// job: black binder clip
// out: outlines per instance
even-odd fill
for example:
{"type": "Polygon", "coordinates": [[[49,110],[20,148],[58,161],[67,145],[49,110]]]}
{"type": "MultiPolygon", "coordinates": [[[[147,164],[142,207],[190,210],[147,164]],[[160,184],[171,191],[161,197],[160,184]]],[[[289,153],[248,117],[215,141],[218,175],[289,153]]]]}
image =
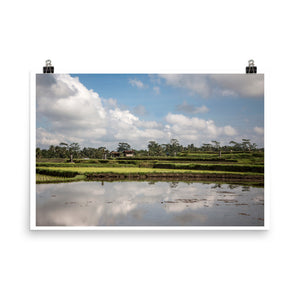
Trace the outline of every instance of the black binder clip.
{"type": "Polygon", "coordinates": [[[258,67],[254,66],[254,59],[253,61],[252,59],[248,61],[249,65],[246,67],[246,71],[247,75],[249,73],[257,73],[257,68],[258,67]]]}
{"type": "Polygon", "coordinates": [[[46,66],[43,67],[43,73],[54,73],[54,66],[51,65],[51,60],[47,59],[49,60],[46,60],[46,66]]]}

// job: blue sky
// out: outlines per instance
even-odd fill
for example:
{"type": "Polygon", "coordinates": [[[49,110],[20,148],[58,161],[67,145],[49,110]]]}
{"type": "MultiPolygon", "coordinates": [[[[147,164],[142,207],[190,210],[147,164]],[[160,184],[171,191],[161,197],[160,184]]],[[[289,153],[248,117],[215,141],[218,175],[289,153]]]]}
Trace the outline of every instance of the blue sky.
{"type": "Polygon", "coordinates": [[[147,148],[147,141],[154,140],[161,143],[167,143],[170,138],[176,138],[184,145],[192,143],[199,146],[212,140],[218,140],[223,144],[227,144],[232,140],[239,141],[243,138],[249,138],[260,146],[263,146],[264,118],[264,82],[263,75],[253,74],[217,74],[213,75],[187,74],[56,74],[39,74],[37,78],[37,145],[44,148],[64,140],[68,142],[78,142],[83,146],[89,146],[96,147],[105,146],[111,150],[116,148],[118,142],[124,141],[136,148],[147,148]]]}
{"type": "Polygon", "coordinates": [[[259,126],[263,126],[264,107],[263,102],[263,96],[253,101],[253,98],[247,97],[235,97],[231,96],[223,97],[217,95],[207,98],[183,88],[178,88],[165,84],[157,75],[139,74],[70,74],[74,77],[79,77],[80,81],[89,89],[93,89],[97,93],[105,98],[121,99],[117,101],[132,112],[137,105],[143,105],[146,109],[147,113],[142,118],[149,120],[163,120],[163,117],[169,112],[177,113],[181,111],[176,107],[186,101],[189,105],[196,106],[200,106],[204,105],[210,109],[205,113],[189,113],[184,110],[184,114],[214,119],[217,125],[224,126],[229,122],[235,121],[237,126],[243,126],[247,127],[247,122],[252,122],[253,125],[258,125],[254,122],[260,122],[259,126]],[[144,87],[137,88],[137,86],[130,84],[130,80],[137,80],[143,83],[144,87]],[[159,92],[154,90],[155,86],[159,88],[159,92]],[[243,120],[247,120],[243,125],[243,120]]]}

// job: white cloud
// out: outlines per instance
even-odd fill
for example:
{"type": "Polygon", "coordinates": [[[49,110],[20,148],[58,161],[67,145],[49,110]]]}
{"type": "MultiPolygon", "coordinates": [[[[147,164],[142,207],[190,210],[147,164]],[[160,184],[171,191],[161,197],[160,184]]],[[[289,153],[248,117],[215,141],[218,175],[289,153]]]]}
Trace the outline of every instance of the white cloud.
{"type": "MultiPolygon", "coordinates": [[[[210,184],[203,185],[199,195],[199,187],[194,184],[189,184],[182,182],[178,183],[175,193],[171,183],[163,182],[152,184],[138,182],[129,184],[125,183],[121,184],[109,185],[105,183],[101,188],[97,187],[95,182],[95,188],[79,183],[72,184],[68,192],[72,201],[61,200],[60,196],[65,187],[61,185],[56,185],[54,190],[52,185],[38,185],[36,190],[37,196],[56,194],[57,196],[48,201],[39,201],[37,204],[37,224],[40,225],[86,226],[97,225],[117,225],[124,224],[129,218],[133,222],[140,222],[141,219],[151,222],[152,216],[149,216],[141,206],[141,198],[143,199],[142,204],[147,206],[160,204],[165,213],[164,215],[166,224],[176,218],[177,223],[179,217],[183,219],[188,211],[188,217],[194,211],[195,212],[205,206],[213,207],[219,197],[217,189],[212,189],[210,184]],[[186,203],[189,199],[191,203],[186,203]],[[70,209],[72,209],[72,213],[70,215],[70,209]]],[[[232,194],[229,199],[234,199],[236,195],[232,194]]],[[[254,201],[258,202],[261,198],[256,197],[254,201]]]]}
{"type": "Polygon", "coordinates": [[[57,145],[62,142],[64,141],[65,138],[66,137],[60,134],[54,134],[47,131],[43,128],[37,128],[36,131],[36,136],[38,144],[39,145],[57,145]]]}
{"type": "Polygon", "coordinates": [[[124,123],[129,125],[133,125],[135,122],[139,120],[139,118],[130,113],[128,110],[122,111],[121,109],[117,108],[113,110],[109,110],[109,112],[111,119],[112,122],[124,123]]]}
{"type": "Polygon", "coordinates": [[[154,86],[153,89],[156,95],[157,93],[157,95],[160,94],[160,87],[156,86],[154,86]]]}
{"type": "Polygon", "coordinates": [[[143,116],[147,114],[147,110],[146,110],[145,106],[141,105],[138,105],[134,107],[133,112],[138,115],[141,116],[143,116]]]}
{"type": "Polygon", "coordinates": [[[134,87],[136,87],[141,89],[145,87],[144,83],[142,81],[135,79],[129,79],[129,83],[134,87]]]}
{"type": "Polygon", "coordinates": [[[204,97],[208,97],[210,94],[210,90],[209,85],[207,80],[207,76],[202,75],[190,74],[192,75],[186,74],[160,74],[159,76],[165,79],[166,83],[169,85],[173,86],[187,89],[194,93],[202,95],[204,97]]]}
{"type": "Polygon", "coordinates": [[[228,125],[224,127],[224,133],[228,136],[233,136],[237,134],[237,131],[232,127],[228,125]]]}
{"type": "Polygon", "coordinates": [[[254,127],[254,132],[260,135],[263,135],[264,133],[264,128],[262,127],[254,127]]]}
{"type": "Polygon", "coordinates": [[[200,106],[202,107],[197,107],[193,105],[189,104],[185,101],[183,103],[176,106],[176,109],[179,111],[186,113],[193,114],[204,113],[208,112],[209,109],[204,105],[200,106]]]}
{"type": "Polygon", "coordinates": [[[229,136],[233,136],[237,134],[237,132],[234,128],[229,125],[222,127],[216,126],[213,120],[206,120],[195,117],[190,118],[185,116],[181,114],[174,114],[170,113],[166,116],[166,120],[169,124],[167,129],[171,137],[179,139],[182,143],[189,143],[193,142],[199,145],[198,141],[201,144],[205,142],[210,142],[214,138],[218,138],[225,139],[229,136]]]}
{"type": "Polygon", "coordinates": [[[215,88],[220,90],[225,96],[232,96],[234,95],[242,97],[248,97],[252,98],[263,97],[264,93],[264,76],[261,74],[228,74],[224,75],[210,75],[210,79],[212,84],[215,88]]]}
{"type": "Polygon", "coordinates": [[[194,113],[205,113],[209,111],[209,109],[204,105],[200,106],[202,107],[195,107],[194,111],[196,112],[194,113]]]}
{"type": "Polygon", "coordinates": [[[172,125],[175,126],[179,126],[182,128],[186,128],[193,127],[193,129],[204,129],[206,126],[206,121],[195,117],[189,118],[181,114],[175,114],[169,113],[166,117],[166,121],[172,125]]]}
{"type": "MultiPolygon", "coordinates": [[[[82,85],[79,80],[68,75],[54,74],[42,74],[37,77],[37,120],[38,124],[37,135],[37,147],[47,148],[50,145],[56,145],[62,142],[78,142],[83,146],[89,146],[98,147],[104,145],[110,149],[115,149],[119,141],[125,141],[137,148],[144,148],[149,140],[153,140],[162,141],[168,139],[168,135],[164,130],[162,125],[154,121],[146,121],[140,120],[138,116],[132,113],[128,110],[122,110],[115,99],[103,99],[98,94],[82,85]]],[[[144,108],[138,107],[140,113],[146,113],[144,108]]]]}
{"type": "MultiPolygon", "coordinates": [[[[75,137],[81,140],[86,140],[106,135],[105,122],[107,114],[97,93],[87,89],[79,82],[78,78],[73,78],[68,75],[56,75],[42,74],[37,76],[37,121],[41,124],[47,124],[44,126],[49,133],[53,134],[60,139],[60,143],[67,140],[70,141],[75,137]]],[[[45,139],[45,132],[43,132],[44,138],[36,141],[43,145],[49,145],[51,138],[45,139]],[[49,143],[45,143],[47,140],[49,143]]]]}
{"type": "Polygon", "coordinates": [[[193,94],[197,94],[205,98],[208,98],[212,96],[233,97],[247,97],[254,98],[263,97],[264,93],[264,76],[261,74],[218,74],[214,75],[192,74],[161,74],[159,76],[165,79],[166,84],[180,88],[184,88],[188,90],[193,94]]]}
{"type": "Polygon", "coordinates": [[[149,140],[155,140],[159,143],[165,143],[169,142],[171,138],[177,138],[181,144],[193,143],[199,145],[205,142],[210,142],[212,138],[218,138],[221,140],[236,134],[236,130],[230,126],[220,127],[216,126],[213,120],[206,120],[194,117],[189,118],[181,114],[176,114],[170,113],[166,115],[164,124],[153,121],[143,121],[136,115],[145,113],[145,108],[138,105],[133,113],[126,109],[121,109],[116,99],[104,99],[92,90],[88,90],[78,79],[69,75],[55,74],[42,74],[37,76],[37,147],[47,148],[51,145],[57,145],[61,142],[66,142],[68,143],[77,142],[82,146],[88,146],[97,147],[104,146],[112,150],[116,148],[118,142],[127,142],[133,147],[139,149],[145,148],[149,140]]]}
{"type": "Polygon", "coordinates": [[[108,98],[110,99],[103,99],[103,103],[107,106],[115,108],[117,107],[117,100],[112,98],[108,98]]]}
{"type": "Polygon", "coordinates": [[[149,128],[163,128],[162,124],[158,123],[155,121],[144,121],[138,120],[140,121],[136,122],[136,124],[138,127],[149,128]]]}

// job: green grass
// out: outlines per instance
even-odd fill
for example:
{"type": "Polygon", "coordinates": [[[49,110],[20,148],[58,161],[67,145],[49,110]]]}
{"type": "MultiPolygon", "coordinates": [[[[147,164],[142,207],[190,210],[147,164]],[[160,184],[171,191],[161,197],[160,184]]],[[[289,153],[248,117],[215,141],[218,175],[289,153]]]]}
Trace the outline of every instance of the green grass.
{"type": "Polygon", "coordinates": [[[173,163],[158,163],[154,165],[154,168],[169,169],[174,169],[179,170],[177,169],[196,170],[204,170],[217,171],[238,172],[247,172],[260,173],[264,173],[264,166],[260,165],[256,165],[228,164],[193,164],[173,163]]]}
{"type": "Polygon", "coordinates": [[[36,174],[36,183],[53,183],[64,182],[68,182],[84,180],[85,178],[85,176],[83,175],[77,175],[74,177],[63,177],[46,175],[40,174],[36,174]]]}
{"type": "Polygon", "coordinates": [[[36,161],[40,163],[45,163],[49,162],[54,163],[63,163],[67,162],[68,159],[64,158],[37,158],[36,161]]]}
{"type": "Polygon", "coordinates": [[[77,167],[75,166],[70,173],[70,168],[66,167],[56,167],[42,168],[38,168],[39,173],[48,172],[49,173],[66,175],[67,174],[71,174],[77,173],[74,175],[81,174],[83,175],[88,174],[102,174],[106,173],[125,174],[141,174],[139,175],[154,173],[160,174],[171,173],[208,173],[229,174],[231,173],[245,175],[262,175],[261,173],[245,172],[235,172],[221,171],[199,170],[194,170],[174,169],[170,169],[148,168],[136,168],[132,167],[128,168],[108,167],[77,167]]]}
{"type": "Polygon", "coordinates": [[[102,166],[119,166],[125,165],[132,166],[134,165],[144,167],[151,167],[155,163],[183,163],[204,164],[209,163],[222,164],[230,164],[234,165],[238,164],[247,165],[264,165],[264,152],[223,152],[220,158],[217,152],[213,152],[209,153],[205,152],[195,152],[191,153],[182,153],[175,157],[171,156],[157,156],[129,157],[111,158],[106,160],[100,159],[92,159],[88,160],[84,159],[74,159],[74,163],[67,162],[67,159],[57,159],[53,158],[45,159],[37,159],[37,167],[46,166],[64,166],[68,167],[79,166],[87,167],[102,166]]]}
{"type": "Polygon", "coordinates": [[[106,166],[113,167],[136,167],[136,165],[135,164],[130,162],[122,163],[112,161],[108,163],[100,163],[94,164],[96,163],[91,164],[85,163],[61,163],[36,163],[36,167],[38,168],[43,167],[66,167],[70,168],[79,167],[108,167],[106,166]]]}
{"type": "Polygon", "coordinates": [[[70,168],[65,168],[67,169],[61,168],[36,168],[36,172],[37,174],[53,176],[62,177],[66,177],[71,178],[77,176],[75,175],[79,175],[79,172],[75,171],[73,170],[75,169],[70,170],[70,168]]]}
{"type": "Polygon", "coordinates": [[[78,159],[71,163],[61,159],[38,160],[36,164],[37,183],[56,182],[65,182],[83,180],[94,175],[105,174],[112,177],[116,175],[122,175],[121,177],[129,178],[138,175],[150,175],[157,176],[167,174],[177,174],[173,176],[182,175],[183,180],[189,174],[199,173],[202,174],[233,174],[240,175],[241,179],[245,176],[251,176],[259,182],[263,180],[264,166],[264,152],[222,153],[221,160],[216,153],[207,153],[192,153],[191,155],[171,157],[125,157],[114,159],[104,160],[98,159],[88,160],[78,159]]]}

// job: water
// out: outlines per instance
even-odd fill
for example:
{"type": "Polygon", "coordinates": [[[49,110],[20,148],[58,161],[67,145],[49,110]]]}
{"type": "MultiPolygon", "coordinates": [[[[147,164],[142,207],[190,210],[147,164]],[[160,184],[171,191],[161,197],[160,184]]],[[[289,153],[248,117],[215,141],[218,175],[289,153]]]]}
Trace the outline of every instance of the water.
{"type": "Polygon", "coordinates": [[[264,189],[245,186],[224,184],[172,182],[83,182],[52,184],[38,184],[36,188],[37,196],[37,226],[103,226],[112,225],[141,226],[145,225],[172,226],[264,226],[264,189]]]}

